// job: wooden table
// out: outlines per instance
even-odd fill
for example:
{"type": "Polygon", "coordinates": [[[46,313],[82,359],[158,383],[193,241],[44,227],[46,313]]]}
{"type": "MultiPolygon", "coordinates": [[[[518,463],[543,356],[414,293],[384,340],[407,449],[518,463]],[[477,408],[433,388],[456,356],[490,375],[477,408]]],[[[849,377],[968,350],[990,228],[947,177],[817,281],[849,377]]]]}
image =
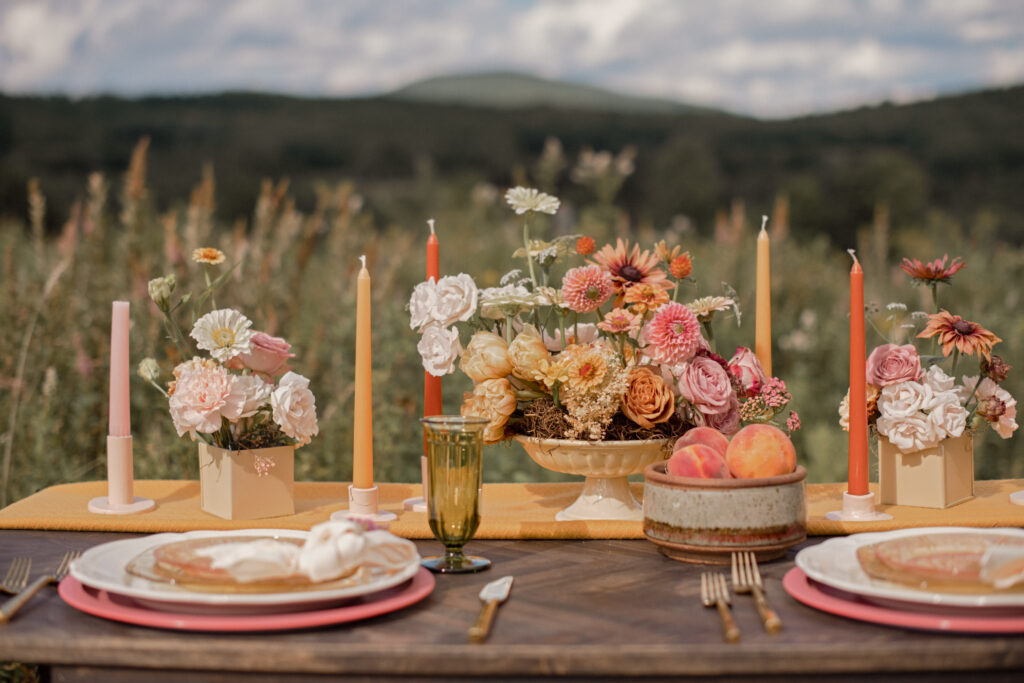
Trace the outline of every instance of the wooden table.
{"type": "MultiPolygon", "coordinates": [[[[744,636],[737,646],[723,643],[716,611],[699,606],[699,568],[667,560],[647,541],[481,541],[470,544],[470,550],[494,561],[491,571],[469,576],[437,576],[437,588],[426,600],[405,610],[366,621],[312,630],[269,634],[212,634],[166,631],[126,625],[86,615],[65,605],[50,586],[9,624],[0,628],[0,661],[38,662],[55,681],[166,681],[201,676],[203,680],[289,681],[334,679],[414,682],[443,679],[514,681],[545,677],[579,681],[613,680],[628,677],[661,680],[792,680],[859,680],[866,673],[885,673],[884,679],[922,681],[1024,680],[1024,636],[968,636],[925,633],[865,624],[818,612],[791,599],[781,588],[781,577],[793,566],[792,556],[763,566],[769,598],[786,626],[776,637],[763,633],[750,597],[737,596],[733,611],[744,636]],[[477,594],[484,583],[509,573],[517,577],[510,600],[500,609],[490,640],[480,646],[467,643],[466,631],[480,608],[477,594]]],[[[67,549],[81,549],[129,535],[79,532],[1,531],[0,536],[0,572],[15,555],[31,555],[37,572],[53,567],[67,549]]],[[[437,551],[436,542],[418,542],[422,554],[437,551]]]]}

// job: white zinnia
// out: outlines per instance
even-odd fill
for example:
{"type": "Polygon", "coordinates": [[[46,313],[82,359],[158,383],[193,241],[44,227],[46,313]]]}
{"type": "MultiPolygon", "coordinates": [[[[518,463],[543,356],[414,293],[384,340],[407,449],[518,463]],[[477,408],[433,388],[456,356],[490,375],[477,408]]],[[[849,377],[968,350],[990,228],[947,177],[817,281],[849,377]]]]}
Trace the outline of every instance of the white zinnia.
{"type": "Polygon", "coordinates": [[[197,346],[201,349],[209,351],[211,356],[216,360],[223,363],[240,354],[251,352],[252,322],[239,312],[232,309],[219,309],[206,314],[197,320],[190,334],[197,342],[197,346]]]}
{"type": "Polygon", "coordinates": [[[278,387],[271,393],[271,401],[273,420],[286,435],[298,441],[300,445],[308,444],[318,432],[315,398],[309,388],[309,379],[290,371],[281,378],[278,387]]]}
{"type": "Polygon", "coordinates": [[[478,298],[478,289],[471,276],[465,273],[459,275],[442,277],[436,284],[437,302],[434,314],[434,319],[443,326],[448,327],[455,323],[468,321],[476,311],[478,298]]]}
{"type": "Polygon", "coordinates": [[[238,417],[243,418],[252,416],[265,405],[270,397],[273,387],[257,375],[232,375],[231,396],[237,401],[239,409],[238,417]]]}
{"type": "Polygon", "coordinates": [[[434,313],[437,307],[438,301],[437,283],[433,280],[428,280],[418,284],[414,289],[409,303],[410,319],[410,327],[415,330],[421,331],[434,320],[434,313]]]}
{"type": "Polygon", "coordinates": [[[439,377],[452,373],[461,350],[458,332],[455,328],[446,329],[435,322],[425,328],[417,347],[422,359],[423,366],[427,372],[434,376],[439,377]]]}
{"type": "Polygon", "coordinates": [[[911,453],[935,446],[938,440],[931,425],[929,424],[927,416],[919,411],[909,416],[894,419],[889,417],[881,416],[877,419],[876,426],[879,432],[904,453],[911,453]]]}
{"type": "Polygon", "coordinates": [[[880,416],[890,419],[897,420],[908,417],[924,409],[930,402],[932,398],[932,391],[930,387],[911,380],[883,387],[877,403],[880,416]]]}
{"type": "Polygon", "coordinates": [[[529,211],[551,214],[555,214],[560,205],[560,199],[532,188],[518,186],[508,190],[505,195],[506,202],[514,209],[516,214],[521,215],[529,211]]]}

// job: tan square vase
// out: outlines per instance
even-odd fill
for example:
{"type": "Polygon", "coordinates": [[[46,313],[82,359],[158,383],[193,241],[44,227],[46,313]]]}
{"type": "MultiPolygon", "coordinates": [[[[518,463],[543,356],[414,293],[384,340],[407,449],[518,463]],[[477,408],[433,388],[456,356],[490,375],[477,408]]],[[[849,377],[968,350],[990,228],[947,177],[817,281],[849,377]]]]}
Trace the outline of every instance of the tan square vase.
{"type": "Polygon", "coordinates": [[[884,436],[879,435],[879,489],[880,503],[935,508],[947,508],[974,497],[973,432],[966,431],[960,437],[943,439],[935,447],[904,454],[884,436]]]}
{"type": "Polygon", "coordinates": [[[288,446],[236,451],[227,450],[201,443],[198,450],[201,491],[201,510],[225,519],[255,519],[290,515],[294,514],[294,446],[288,446]],[[256,468],[257,458],[262,458],[275,464],[262,476],[256,468]]]}

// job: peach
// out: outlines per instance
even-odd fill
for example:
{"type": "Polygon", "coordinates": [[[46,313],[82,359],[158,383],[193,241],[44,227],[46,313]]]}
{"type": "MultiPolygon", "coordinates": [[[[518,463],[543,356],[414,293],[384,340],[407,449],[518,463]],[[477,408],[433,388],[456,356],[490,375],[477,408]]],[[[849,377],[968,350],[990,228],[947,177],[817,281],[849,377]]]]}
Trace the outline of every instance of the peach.
{"type": "Polygon", "coordinates": [[[793,472],[796,466],[796,455],[794,446],[788,436],[782,431],[774,426],[763,424],[752,424],[745,427],[733,436],[726,453],[726,459],[730,471],[735,478],[755,478],[775,476],[793,472]]]}
{"type": "Polygon", "coordinates": [[[667,473],[674,476],[705,478],[730,478],[729,469],[724,457],[714,448],[701,444],[692,444],[674,452],[667,462],[666,469],[667,473]]]}
{"type": "Polygon", "coordinates": [[[730,441],[719,431],[710,427],[702,426],[691,429],[678,439],[673,447],[673,451],[677,451],[687,446],[694,444],[700,444],[708,446],[716,450],[724,457],[730,441]]]}

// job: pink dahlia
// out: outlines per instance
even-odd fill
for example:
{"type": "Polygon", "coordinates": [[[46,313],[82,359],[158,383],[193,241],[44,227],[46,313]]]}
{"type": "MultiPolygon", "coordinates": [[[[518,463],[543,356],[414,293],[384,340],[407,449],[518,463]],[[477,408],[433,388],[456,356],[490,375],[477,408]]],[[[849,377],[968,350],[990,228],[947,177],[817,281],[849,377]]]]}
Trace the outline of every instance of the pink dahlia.
{"type": "Polygon", "coordinates": [[[695,314],[683,304],[672,302],[661,307],[645,330],[647,344],[646,353],[659,363],[666,365],[675,365],[691,358],[700,347],[702,338],[700,324],[695,314]]]}
{"type": "Polygon", "coordinates": [[[596,310],[611,297],[614,291],[614,285],[611,275],[599,266],[577,266],[564,274],[562,286],[562,295],[567,306],[576,313],[589,313],[596,310]]]}

